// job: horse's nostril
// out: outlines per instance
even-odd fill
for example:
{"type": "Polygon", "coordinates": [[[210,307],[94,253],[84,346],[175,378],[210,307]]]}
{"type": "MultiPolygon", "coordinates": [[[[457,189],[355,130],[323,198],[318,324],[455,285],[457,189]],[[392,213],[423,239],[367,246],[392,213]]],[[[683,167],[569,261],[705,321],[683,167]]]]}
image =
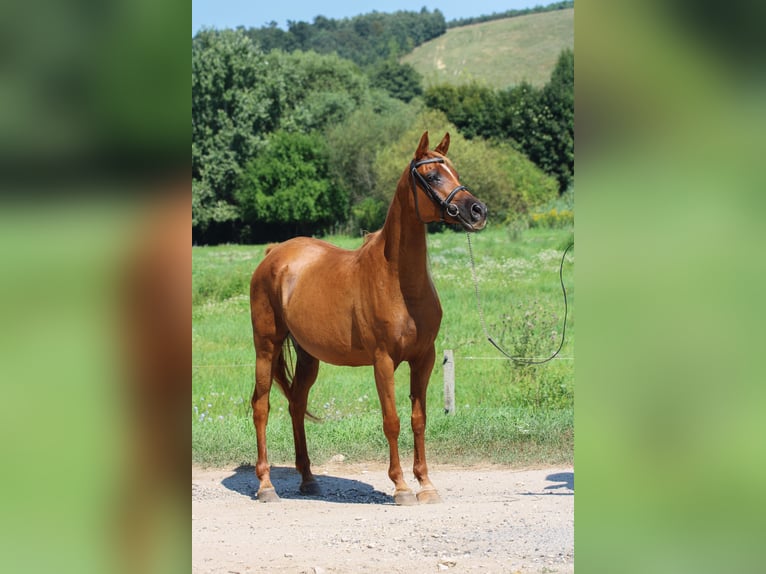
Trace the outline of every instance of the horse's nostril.
{"type": "Polygon", "coordinates": [[[486,216],[486,208],[483,204],[479,203],[474,203],[471,207],[470,212],[471,210],[471,216],[474,221],[478,221],[486,216]]]}

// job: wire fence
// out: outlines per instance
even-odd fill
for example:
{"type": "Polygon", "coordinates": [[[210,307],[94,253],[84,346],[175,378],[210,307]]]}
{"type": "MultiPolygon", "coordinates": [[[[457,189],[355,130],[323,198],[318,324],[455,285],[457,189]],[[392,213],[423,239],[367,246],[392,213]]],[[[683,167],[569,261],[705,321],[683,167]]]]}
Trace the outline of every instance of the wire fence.
{"type": "MultiPolygon", "coordinates": [[[[240,368],[247,367],[254,368],[255,362],[250,363],[234,364],[202,364],[192,365],[192,368],[198,369],[207,368],[240,368]]],[[[456,360],[487,360],[510,361],[511,359],[504,357],[493,357],[471,356],[458,356],[454,356],[456,360]]],[[[558,361],[561,360],[565,361],[574,360],[574,357],[556,357],[550,360],[558,361]]],[[[544,358],[542,357],[531,357],[527,358],[516,358],[522,360],[539,360],[544,358]]]]}

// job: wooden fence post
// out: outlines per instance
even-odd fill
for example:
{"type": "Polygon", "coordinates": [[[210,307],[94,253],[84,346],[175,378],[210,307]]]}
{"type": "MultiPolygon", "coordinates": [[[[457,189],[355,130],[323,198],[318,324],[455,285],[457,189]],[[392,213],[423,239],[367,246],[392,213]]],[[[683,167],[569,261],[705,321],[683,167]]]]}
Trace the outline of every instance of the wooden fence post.
{"type": "Polygon", "coordinates": [[[444,388],[444,398],[445,414],[455,415],[455,367],[453,351],[451,350],[444,350],[443,368],[444,388]]]}

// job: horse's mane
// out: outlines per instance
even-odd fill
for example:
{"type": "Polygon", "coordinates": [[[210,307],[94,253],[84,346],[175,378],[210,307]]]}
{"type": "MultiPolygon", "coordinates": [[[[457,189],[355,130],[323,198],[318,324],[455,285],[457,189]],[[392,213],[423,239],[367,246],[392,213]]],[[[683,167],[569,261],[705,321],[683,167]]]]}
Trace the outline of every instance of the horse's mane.
{"type": "Polygon", "coordinates": [[[373,232],[366,232],[363,238],[363,245],[365,245],[381,232],[380,231],[380,230],[373,232]]]}

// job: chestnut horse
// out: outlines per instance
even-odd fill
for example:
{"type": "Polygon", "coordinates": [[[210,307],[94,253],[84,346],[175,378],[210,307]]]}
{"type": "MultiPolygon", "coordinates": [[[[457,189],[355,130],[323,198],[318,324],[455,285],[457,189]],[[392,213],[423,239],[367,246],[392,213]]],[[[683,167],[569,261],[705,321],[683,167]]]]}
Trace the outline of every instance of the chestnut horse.
{"type": "Polygon", "coordinates": [[[280,500],[270,480],[266,441],[271,381],[276,381],[288,399],[293,429],[297,470],[302,476],[301,493],[318,495],[319,489],[310,467],[304,425],[309,391],[317,377],[319,361],[346,366],[372,366],[383,415],[383,430],[389,444],[390,464],[388,474],[395,486],[394,501],[398,504],[441,501],[429,478],[425,456],[426,390],[435,360],[434,342],[442,319],[442,309],[427,267],[426,223],[438,220],[460,225],[468,231],[478,231],[486,225],[487,208],[458,182],[458,174],[446,156],[449,145],[449,133],[433,151],[428,150],[428,133],[424,132],[413,159],[402,174],[382,229],[369,235],[358,250],[348,251],[313,238],[297,237],[270,248],[252,276],[250,291],[251,315],[256,356],[255,385],[252,403],[258,455],[255,471],[260,483],[258,499],[263,502],[280,500]],[[405,360],[410,366],[411,423],[414,436],[414,474],[422,488],[416,497],[405,481],[399,460],[398,439],[400,424],[395,405],[394,370],[405,360]],[[296,361],[293,377],[289,376],[285,356],[288,336],[295,347],[296,361]]]}

